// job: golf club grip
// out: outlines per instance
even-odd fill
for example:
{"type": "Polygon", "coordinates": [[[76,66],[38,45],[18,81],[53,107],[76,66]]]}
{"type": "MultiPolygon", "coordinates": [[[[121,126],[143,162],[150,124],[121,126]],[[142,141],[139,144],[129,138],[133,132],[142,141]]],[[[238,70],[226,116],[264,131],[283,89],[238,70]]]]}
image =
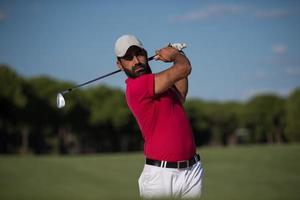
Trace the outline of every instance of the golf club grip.
{"type": "Polygon", "coordinates": [[[148,60],[149,61],[153,60],[155,58],[155,54],[154,56],[149,57],[148,60]]]}

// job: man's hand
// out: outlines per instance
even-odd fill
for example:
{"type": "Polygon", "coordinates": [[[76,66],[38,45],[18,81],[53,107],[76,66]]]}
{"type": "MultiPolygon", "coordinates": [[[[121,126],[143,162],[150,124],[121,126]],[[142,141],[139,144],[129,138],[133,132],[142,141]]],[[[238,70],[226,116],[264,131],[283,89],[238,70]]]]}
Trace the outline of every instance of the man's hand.
{"type": "Polygon", "coordinates": [[[175,62],[176,58],[182,54],[175,48],[168,46],[156,51],[155,61],[156,60],[160,60],[164,62],[175,62]]]}

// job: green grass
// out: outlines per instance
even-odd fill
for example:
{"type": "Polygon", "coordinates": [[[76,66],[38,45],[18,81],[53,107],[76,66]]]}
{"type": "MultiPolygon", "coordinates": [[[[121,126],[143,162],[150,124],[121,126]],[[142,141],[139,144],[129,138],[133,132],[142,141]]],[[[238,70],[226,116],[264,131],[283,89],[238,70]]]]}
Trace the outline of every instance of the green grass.
{"type": "MultiPolygon", "coordinates": [[[[144,160],[142,153],[137,153],[133,154],[113,154],[82,156],[69,156],[65,157],[55,156],[0,156],[0,199],[7,200],[16,200],[21,199],[36,200],[70,199],[74,200],[79,199],[89,200],[96,199],[139,199],[137,180],[142,169],[144,160]]],[[[205,171],[205,176],[202,200],[208,200],[222,199],[231,200],[248,200],[246,199],[277,200],[300,199],[300,144],[294,144],[292,145],[258,146],[247,146],[223,148],[205,148],[199,150],[205,171]]]]}

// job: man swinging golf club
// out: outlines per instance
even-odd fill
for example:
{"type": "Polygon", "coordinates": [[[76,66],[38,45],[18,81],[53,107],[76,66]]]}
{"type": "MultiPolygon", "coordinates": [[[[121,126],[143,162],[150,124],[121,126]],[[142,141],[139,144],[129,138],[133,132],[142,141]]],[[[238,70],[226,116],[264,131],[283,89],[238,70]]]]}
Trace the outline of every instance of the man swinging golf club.
{"type": "Polygon", "coordinates": [[[115,42],[115,52],[117,59],[117,66],[127,74],[128,78],[126,81],[126,97],[127,103],[137,122],[144,138],[144,152],[146,159],[144,168],[139,179],[139,187],[141,198],[199,198],[201,194],[203,171],[200,160],[200,156],[196,152],[196,148],[193,134],[190,123],[182,105],[184,103],[188,90],[188,76],[191,72],[191,66],[189,60],[184,54],[173,47],[169,46],[156,51],[155,59],[160,61],[173,63],[172,66],[161,72],[153,74],[148,63],[147,53],[142,44],[135,36],[129,35],[123,35],[115,42]]]}

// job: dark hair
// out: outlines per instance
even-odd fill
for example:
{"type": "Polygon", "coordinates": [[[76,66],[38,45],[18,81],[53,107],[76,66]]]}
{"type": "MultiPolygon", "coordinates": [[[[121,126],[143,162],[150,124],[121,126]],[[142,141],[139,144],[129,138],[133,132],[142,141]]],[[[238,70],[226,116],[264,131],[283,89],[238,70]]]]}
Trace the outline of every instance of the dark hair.
{"type": "MultiPolygon", "coordinates": [[[[139,47],[135,45],[131,46],[127,49],[127,51],[132,48],[137,48],[141,50],[146,56],[147,57],[148,56],[147,51],[143,48],[139,47]]],[[[126,53],[123,57],[117,57],[117,60],[120,61],[121,61],[121,59],[125,57],[126,53]]]]}

